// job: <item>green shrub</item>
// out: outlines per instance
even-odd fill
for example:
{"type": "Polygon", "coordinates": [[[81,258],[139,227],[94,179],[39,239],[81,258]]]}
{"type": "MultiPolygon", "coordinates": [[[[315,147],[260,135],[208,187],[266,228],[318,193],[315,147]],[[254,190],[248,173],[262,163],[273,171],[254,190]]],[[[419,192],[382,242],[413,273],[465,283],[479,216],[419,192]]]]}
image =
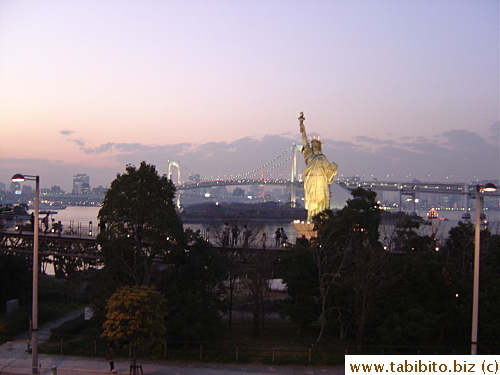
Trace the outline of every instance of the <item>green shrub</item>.
{"type": "MultiPolygon", "coordinates": [[[[29,331],[32,311],[31,306],[25,305],[13,312],[8,314],[0,314],[0,334],[5,335],[14,335],[29,331]]],[[[54,320],[60,317],[65,311],[55,306],[49,306],[42,304],[39,307],[38,320],[39,326],[43,324],[54,320]]]]}
{"type": "Polygon", "coordinates": [[[84,320],[84,313],[71,320],[66,321],[57,327],[50,329],[51,335],[51,340],[55,340],[55,336],[63,336],[76,335],[82,332],[87,326],[87,321],[84,320]]]}
{"type": "Polygon", "coordinates": [[[14,312],[7,314],[0,314],[0,334],[11,335],[21,333],[29,330],[29,325],[31,314],[31,308],[28,306],[23,306],[14,312]]]}

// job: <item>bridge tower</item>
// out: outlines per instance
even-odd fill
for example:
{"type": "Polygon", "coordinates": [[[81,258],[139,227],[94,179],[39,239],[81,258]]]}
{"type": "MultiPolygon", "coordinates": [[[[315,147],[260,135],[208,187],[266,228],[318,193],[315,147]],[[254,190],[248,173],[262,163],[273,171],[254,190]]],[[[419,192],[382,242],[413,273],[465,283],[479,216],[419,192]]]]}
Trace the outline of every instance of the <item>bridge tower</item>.
{"type": "Polygon", "coordinates": [[[470,209],[469,205],[470,203],[470,186],[469,182],[468,182],[464,184],[464,203],[463,201],[464,209],[464,213],[468,213],[470,209]]]}
{"type": "Polygon", "coordinates": [[[401,183],[398,183],[399,204],[399,210],[402,211],[404,206],[403,197],[404,195],[412,197],[411,198],[411,214],[415,214],[416,212],[416,192],[410,191],[412,192],[404,191],[401,183]]]}
{"type": "Polygon", "coordinates": [[[292,149],[292,162],[291,179],[290,177],[291,183],[291,206],[295,208],[296,206],[296,191],[297,169],[297,152],[301,152],[302,147],[298,145],[294,144],[293,145],[291,149],[292,149]]]}
{"type": "MultiPolygon", "coordinates": [[[[181,185],[181,179],[180,162],[177,162],[168,160],[168,177],[171,181],[172,179],[172,168],[175,167],[177,168],[177,185],[181,185]]],[[[176,207],[180,209],[181,204],[180,195],[181,195],[179,190],[177,190],[176,201],[176,207]]]]}

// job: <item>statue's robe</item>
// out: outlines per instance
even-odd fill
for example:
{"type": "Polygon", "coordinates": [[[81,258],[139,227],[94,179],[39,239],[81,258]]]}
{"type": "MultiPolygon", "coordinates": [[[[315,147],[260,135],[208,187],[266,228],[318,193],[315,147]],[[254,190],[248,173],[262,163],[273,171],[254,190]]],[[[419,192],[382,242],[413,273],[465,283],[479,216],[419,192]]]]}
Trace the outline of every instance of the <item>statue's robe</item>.
{"type": "Polygon", "coordinates": [[[311,221],[313,216],[325,210],[330,208],[330,197],[328,185],[333,182],[338,170],[338,165],[335,163],[330,163],[325,155],[321,154],[313,154],[312,148],[308,145],[302,149],[306,166],[303,173],[304,177],[305,208],[308,210],[308,216],[307,220],[311,221]]]}

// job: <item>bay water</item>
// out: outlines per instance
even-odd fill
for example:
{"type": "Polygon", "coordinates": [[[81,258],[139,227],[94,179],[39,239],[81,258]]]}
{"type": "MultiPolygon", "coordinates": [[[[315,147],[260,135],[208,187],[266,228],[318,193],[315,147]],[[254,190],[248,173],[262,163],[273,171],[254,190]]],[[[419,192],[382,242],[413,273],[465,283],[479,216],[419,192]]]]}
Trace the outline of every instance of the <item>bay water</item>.
{"type": "MultiPolygon", "coordinates": [[[[97,218],[100,206],[69,206],[65,209],[59,210],[53,217],[55,221],[61,221],[64,227],[71,225],[76,226],[80,225],[86,227],[92,222],[92,226],[96,232],[98,228],[98,220],[97,218]]],[[[422,225],[421,230],[422,234],[426,234],[437,233],[440,240],[446,238],[450,229],[458,225],[458,221],[463,221],[462,216],[465,212],[462,210],[438,210],[439,218],[432,221],[432,225],[422,225]]],[[[258,227],[260,232],[265,232],[269,240],[278,227],[283,227],[291,241],[294,242],[297,233],[292,222],[264,222],[256,224],[249,224],[249,227],[258,227]]],[[[494,233],[500,233],[500,211],[485,211],[484,213],[488,221],[489,229],[494,233]]],[[[202,232],[214,225],[206,223],[196,223],[194,224],[184,224],[184,228],[190,228],[194,230],[200,229],[202,232]]],[[[423,210],[419,210],[415,213],[423,218],[426,218],[427,211],[423,210]]],[[[244,223],[243,219],[236,223],[229,223],[230,226],[237,224],[241,228],[244,223]]],[[[473,222],[474,218],[474,211],[469,211],[473,222]]]]}

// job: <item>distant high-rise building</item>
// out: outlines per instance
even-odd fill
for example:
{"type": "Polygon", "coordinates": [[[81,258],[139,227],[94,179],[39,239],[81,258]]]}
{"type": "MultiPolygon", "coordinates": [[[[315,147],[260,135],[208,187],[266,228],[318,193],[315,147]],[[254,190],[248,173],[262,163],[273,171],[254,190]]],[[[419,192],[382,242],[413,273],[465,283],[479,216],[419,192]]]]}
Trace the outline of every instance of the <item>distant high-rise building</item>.
{"type": "Polygon", "coordinates": [[[61,188],[60,186],[54,185],[50,187],[50,193],[56,195],[54,194],[61,195],[65,193],[61,188]]]}
{"type": "Polygon", "coordinates": [[[244,197],[245,193],[244,189],[237,187],[233,190],[233,196],[238,197],[244,197]]]}
{"type": "Polygon", "coordinates": [[[62,195],[66,193],[58,186],[55,185],[50,188],[41,188],[40,190],[40,194],[43,195],[62,195]]]}
{"type": "Polygon", "coordinates": [[[97,187],[92,188],[92,195],[104,195],[108,189],[100,185],[97,187]]]}
{"type": "Polygon", "coordinates": [[[78,174],[73,176],[73,185],[72,194],[87,195],[90,193],[90,177],[85,174],[78,174]]]}
{"type": "Polygon", "coordinates": [[[20,182],[11,182],[9,185],[9,191],[12,192],[21,191],[21,186],[20,182]]]}
{"type": "Polygon", "coordinates": [[[28,185],[24,185],[24,183],[21,187],[21,191],[25,194],[29,194],[33,193],[34,190],[32,186],[28,185]]]}

